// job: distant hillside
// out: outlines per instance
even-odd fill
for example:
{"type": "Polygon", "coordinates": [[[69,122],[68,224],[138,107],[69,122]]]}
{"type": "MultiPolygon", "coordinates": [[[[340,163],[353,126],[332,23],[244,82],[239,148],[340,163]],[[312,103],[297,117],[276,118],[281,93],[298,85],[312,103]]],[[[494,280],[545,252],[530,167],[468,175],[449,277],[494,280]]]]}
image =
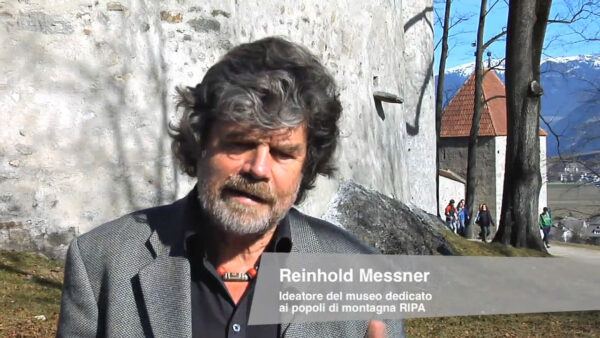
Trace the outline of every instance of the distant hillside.
{"type": "MultiPolygon", "coordinates": [[[[542,61],[542,85],[545,91],[542,101],[542,115],[556,133],[560,135],[560,149],[563,154],[577,153],[600,150],[600,55],[583,55],[570,57],[554,58],[549,58],[542,61]]],[[[456,93],[474,69],[474,62],[450,69],[446,72],[445,93],[444,103],[447,103],[456,93]]],[[[558,149],[555,137],[548,135],[548,156],[558,155],[558,149]]],[[[500,78],[504,81],[504,71],[497,71],[500,78]]],[[[542,128],[549,130],[548,126],[542,123],[542,128]]]]}

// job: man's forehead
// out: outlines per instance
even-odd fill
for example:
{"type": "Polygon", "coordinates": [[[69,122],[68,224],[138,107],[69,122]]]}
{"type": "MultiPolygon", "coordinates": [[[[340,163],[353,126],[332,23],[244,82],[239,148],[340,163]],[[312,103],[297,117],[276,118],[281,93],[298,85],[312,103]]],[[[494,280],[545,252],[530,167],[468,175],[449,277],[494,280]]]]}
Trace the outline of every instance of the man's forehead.
{"type": "Polygon", "coordinates": [[[214,135],[220,138],[233,139],[249,139],[265,141],[290,142],[306,141],[306,128],[304,124],[294,127],[286,127],[275,129],[264,129],[254,126],[246,124],[242,124],[231,121],[221,121],[219,120],[214,122],[213,129],[214,135]]]}

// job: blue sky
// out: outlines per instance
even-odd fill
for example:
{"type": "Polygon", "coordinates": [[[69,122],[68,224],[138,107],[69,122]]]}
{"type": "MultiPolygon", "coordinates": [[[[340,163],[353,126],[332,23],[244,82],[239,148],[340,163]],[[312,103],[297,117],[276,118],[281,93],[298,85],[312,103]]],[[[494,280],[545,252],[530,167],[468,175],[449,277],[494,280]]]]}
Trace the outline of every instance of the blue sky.
{"type": "MultiPolygon", "coordinates": [[[[600,54],[600,41],[592,42],[582,42],[582,37],[576,32],[582,32],[587,35],[596,34],[600,31],[600,16],[593,19],[583,20],[570,25],[557,23],[549,24],[546,32],[544,57],[552,57],[571,56],[585,54],[600,54]]],[[[478,19],[481,0],[454,0],[451,9],[451,15],[455,17],[460,16],[467,18],[467,20],[455,26],[450,32],[451,36],[449,40],[449,53],[446,66],[447,69],[467,63],[474,62],[474,54],[475,48],[471,44],[476,41],[478,19]]],[[[486,22],[484,40],[486,41],[500,32],[507,25],[508,7],[505,1],[500,0],[492,9],[486,18],[486,22]]],[[[580,1],[574,0],[554,0],[550,17],[554,18],[558,16],[564,18],[571,17],[570,13],[576,10],[580,1]]],[[[505,53],[505,38],[493,43],[488,49],[492,54],[492,58],[503,58],[505,53]]],[[[436,0],[435,8],[438,14],[443,18],[444,12],[444,2],[440,3],[436,0]]],[[[439,67],[438,63],[441,46],[435,50],[435,65],[434,71],[436,75],[439,67]]],[[[435,44],[441,38],[441,27],[436,21],[435,30],[435,44]]],[[[488,0],[488,6],[494,3],[494,0],[488,0]]],[[[600,4],[596,4],[597,8],[600,8],[600,4]]]]}

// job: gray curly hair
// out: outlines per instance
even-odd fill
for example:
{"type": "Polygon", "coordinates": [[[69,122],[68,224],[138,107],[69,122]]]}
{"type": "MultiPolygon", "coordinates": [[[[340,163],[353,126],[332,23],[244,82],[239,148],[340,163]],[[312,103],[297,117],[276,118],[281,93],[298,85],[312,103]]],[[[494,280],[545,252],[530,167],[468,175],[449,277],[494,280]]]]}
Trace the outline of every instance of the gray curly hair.
{"type": "Polygon", "coordinates": [[[200,151],[204,147],[205,139],[214,121],[231,121],[252,126],[264,130],[296,127],[303,123],[307,126],[307,155],[303,168],[303,176],[300,186],[296,203],[301,202],[307,190],[313,188],[317,173],[330,176],[335,170],[332,160],[339,134],[338,121],[342,111],[338,90],[333,78],[317,58],[304,47],[278,37],[270,37],[250,43],[242,44],[232,49],[217,63],[210,68],[200,84],[195,87],[177,88],[179,95],[178,107],[183,107],[183,114],[177,126],[170,126],[170,134],[172,138],[172,149],[178,160],[183,171],[192,177],[196,177],[196,167],[200,151]]]}

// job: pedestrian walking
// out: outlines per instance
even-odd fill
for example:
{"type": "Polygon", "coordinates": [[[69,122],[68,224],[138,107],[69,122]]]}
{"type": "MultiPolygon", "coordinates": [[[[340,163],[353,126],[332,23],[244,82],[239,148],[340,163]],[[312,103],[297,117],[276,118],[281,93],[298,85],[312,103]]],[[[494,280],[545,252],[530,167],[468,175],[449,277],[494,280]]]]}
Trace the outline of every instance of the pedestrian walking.
{"type": "Polygon", "coordinates": [[[469,218],[469,211],[467,206],[465,203],[464,199],[461,199],[457,205],[457,233],[460,235],[464,235],[465,225],[468,222],[469,218]]]}
{"type": "Polygon", "coordinates": [[[476,220],[476,224],[478,224],[481,228],[480,236],[483,242],[487,244],[487,237],[490,233],[490,225],[495,225],[492,218],[488,208],[487,204],[483,203],[480,206],[478,214],[476,220]]]}
{"type": "Polygon", "coordinates": [[[549,235],[551,228],[553,224],[549,209],[547,207],[543,207],[543,211],[540,215],[539,220],[539,225],[541,229],[543,232],[543,241],[546,247],[546,248],[550,248],[549,241],[549,235]]]}
{"type": "Polygon", "coordinates": [[[455,201],[451,199],[445,209],[446,225],[451,231],[456,232],[456,210],[454,205],[455,201]]]}

